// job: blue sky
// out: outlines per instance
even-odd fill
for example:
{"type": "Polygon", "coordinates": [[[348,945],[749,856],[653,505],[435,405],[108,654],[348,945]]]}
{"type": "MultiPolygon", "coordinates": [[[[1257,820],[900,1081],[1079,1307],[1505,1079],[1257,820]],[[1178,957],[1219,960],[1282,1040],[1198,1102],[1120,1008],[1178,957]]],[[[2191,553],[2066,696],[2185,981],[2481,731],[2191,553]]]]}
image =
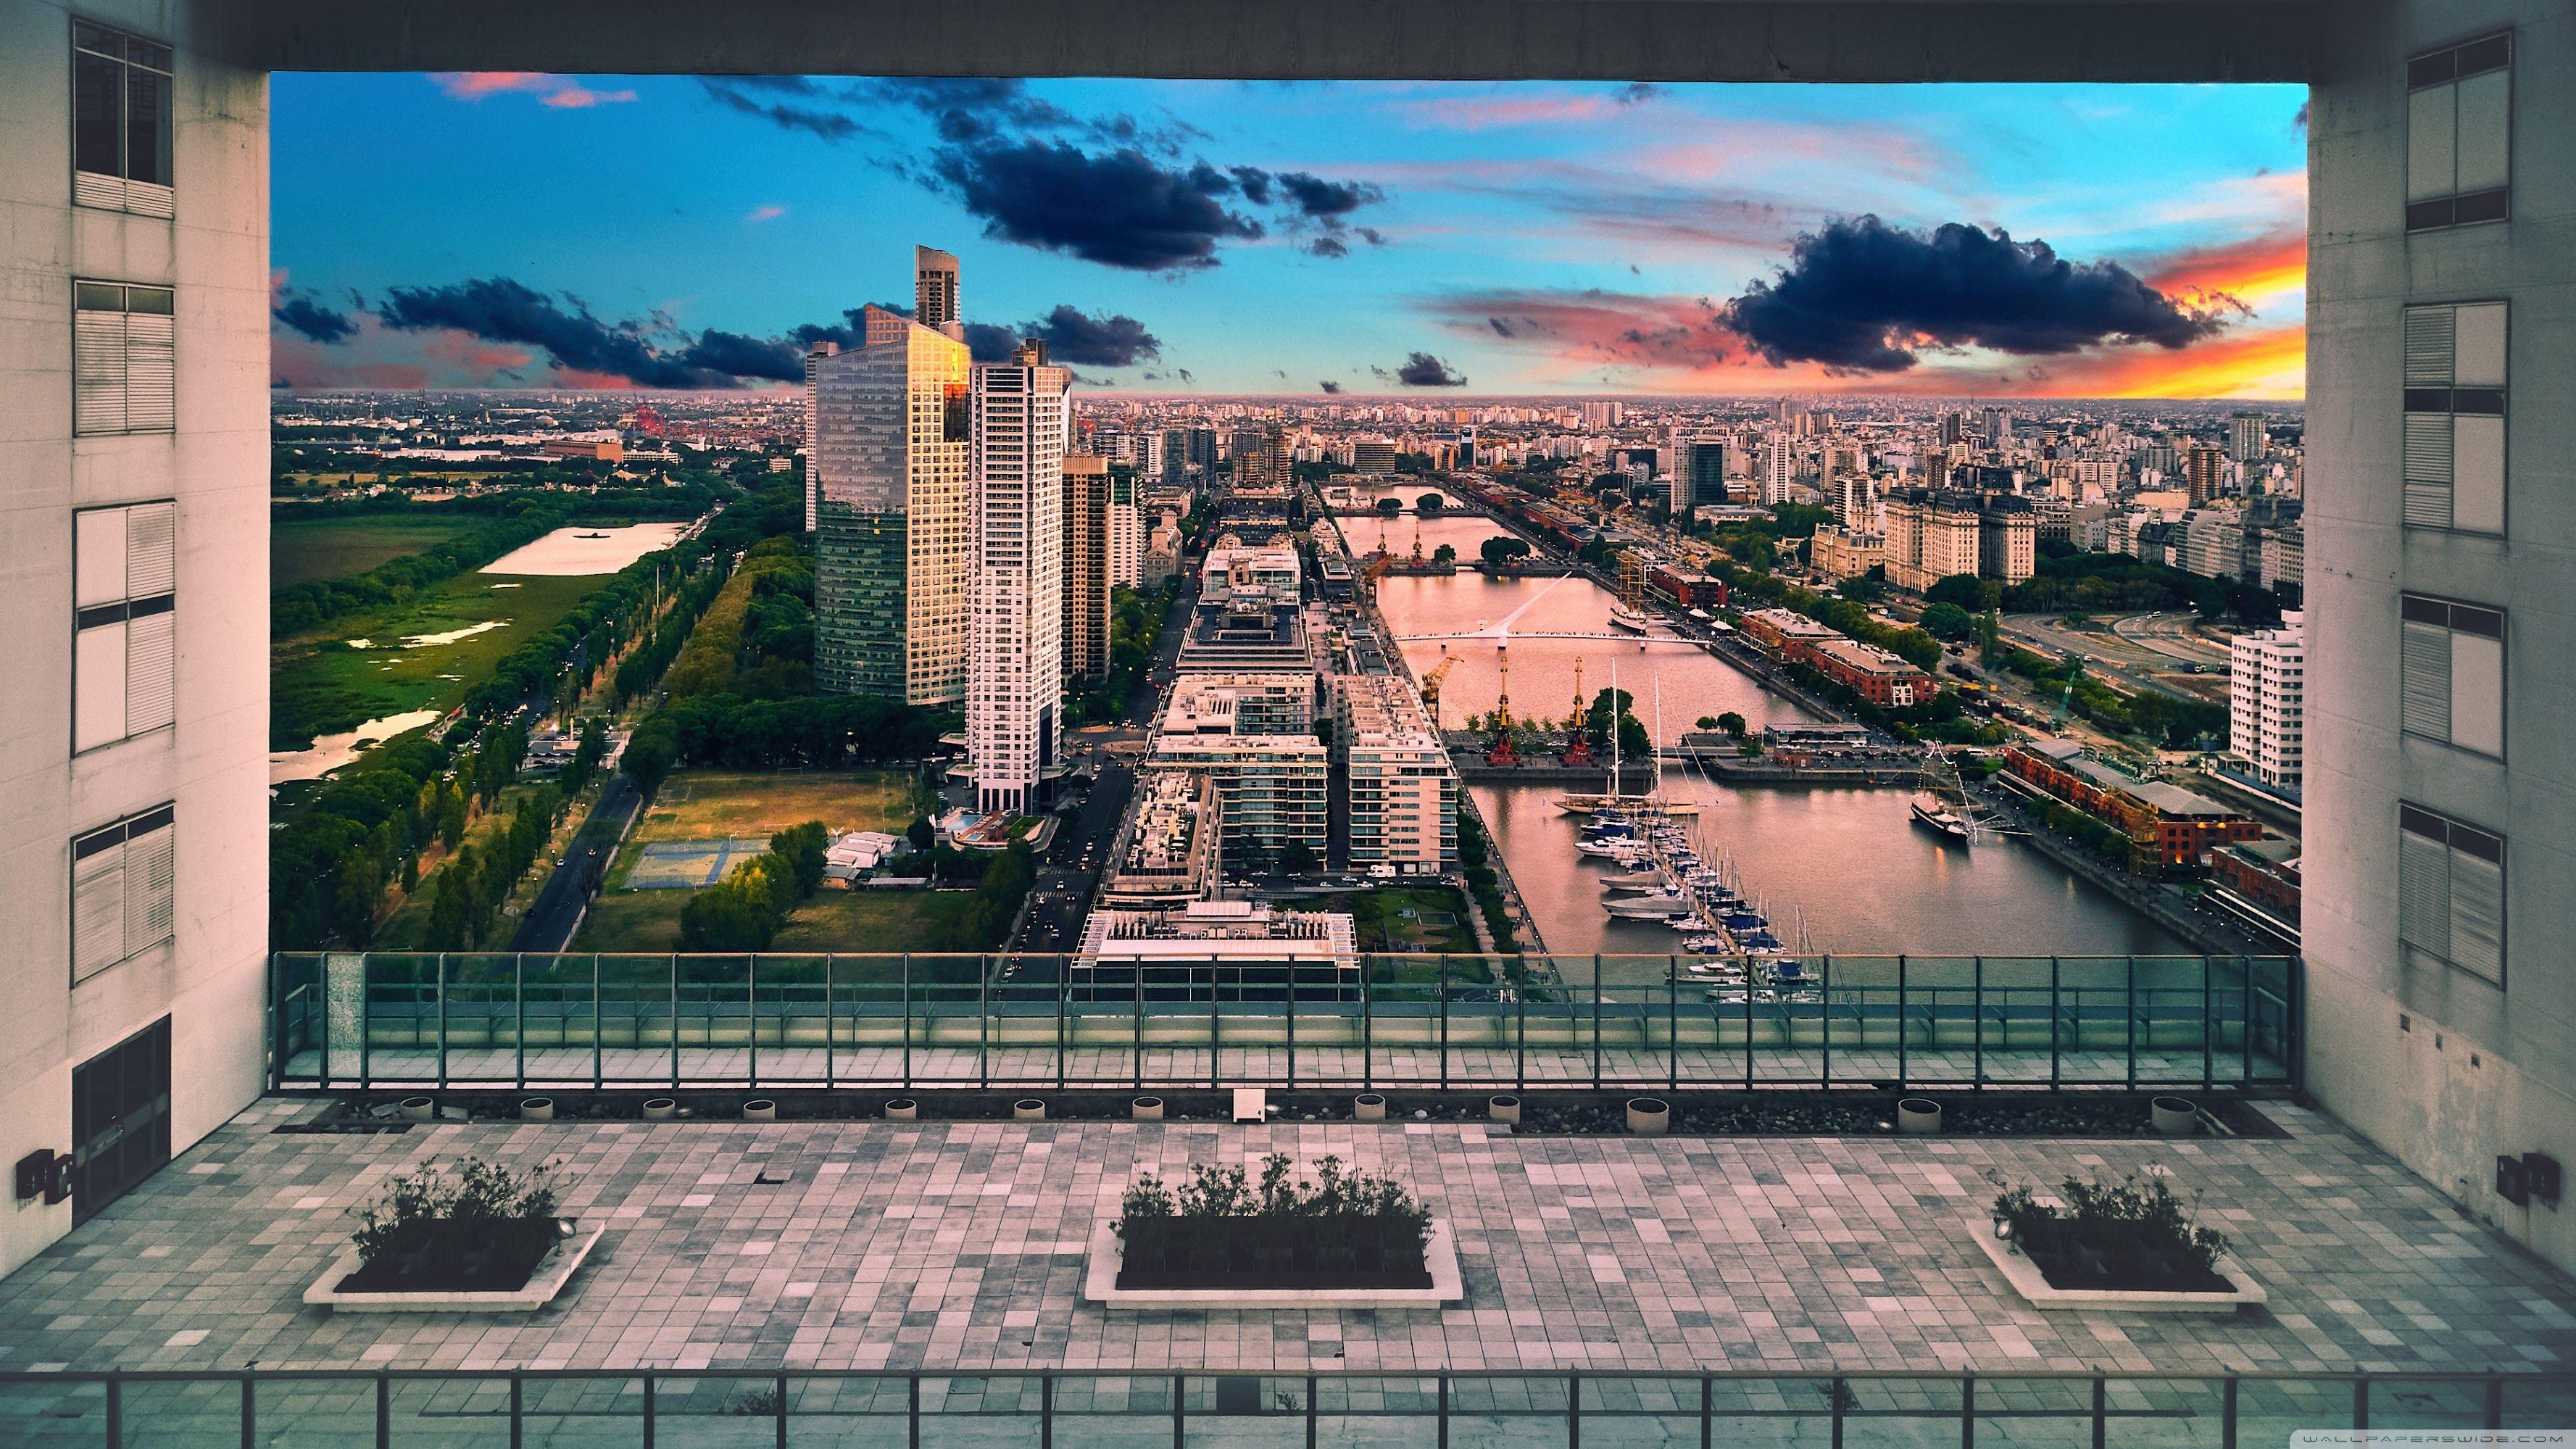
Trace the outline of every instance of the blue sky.
{"type": "Polygon", "coordinates": [[[760,384],[767,362],[723,373],[753,343],[791,352],[796,327],[833,326],[863,302],[906,301],[915,242],[958,254],[968,318],[1020,332],[1048,319],[1128,326],[1058,329],[1087,380],[1145,391],[1435,393],[1397,380],[1417,352],[1470,393],[1877,391],[2296,397],[2304,267],[2304,88],[2275,86],[1671,86],[1054,81],[944,88],[833,79],[708,83],[680,77],[278,75],[273,89],[273,246],[281,305],[277,371],[295,385],[629,384],[679,376],[760,384]],[[1882,257],[1958,294],[1919,303],[1853,279],[1882,257]]]}

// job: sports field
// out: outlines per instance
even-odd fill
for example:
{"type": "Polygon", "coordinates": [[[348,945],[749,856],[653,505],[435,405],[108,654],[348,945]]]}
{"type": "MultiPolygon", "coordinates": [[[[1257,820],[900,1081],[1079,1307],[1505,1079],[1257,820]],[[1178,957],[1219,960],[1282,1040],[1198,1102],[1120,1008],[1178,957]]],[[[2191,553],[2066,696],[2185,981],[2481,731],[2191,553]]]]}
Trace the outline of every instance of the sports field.
{"type": "Polygon", "coordinates": [[[629,840],[637,842],[766,836],[807,821],[819,820],[834,832],[856,829],[901,832],[913,821],[910,777],[903,772],[866,770],[782,773],[688,769],[671,772],[629,840]]]}
{"type": "MultiPolygon", "coordinates": [[[[826,889],[798,907],[771,946],[775,952],[893,953],[928,949],[935,926],[963,912],[975,897],[968,891],[826,889]]],[[[582,952],[671,952],[679,949],[679,919],[694,891],[654,890],[605,894],[595,901],[570,949],[582,952]]]]}
{"type": "Polygon", "coordinates": [[[355,576],[393,559],[415,553],[492,520],[485,517],[463,514],[444,516],[356,516],[281,521],[272,525],[270,582],[273,590],[311,581],[355,576]]]}

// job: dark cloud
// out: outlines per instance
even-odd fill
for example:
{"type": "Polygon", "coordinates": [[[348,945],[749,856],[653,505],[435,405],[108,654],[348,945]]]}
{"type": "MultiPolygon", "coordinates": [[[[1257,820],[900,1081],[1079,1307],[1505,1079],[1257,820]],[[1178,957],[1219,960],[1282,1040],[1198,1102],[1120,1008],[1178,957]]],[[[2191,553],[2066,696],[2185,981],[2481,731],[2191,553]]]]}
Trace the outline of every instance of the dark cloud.
{"type": "Polygon", "coordinates": [[[989,324],[969,322],[962,324],[972,360],[982,362],[1006,362],[1019,339],[1018,335],[1010,328],[989,324]]]}
{"type": "Polygon", "coordinates": [[[1382,189],[1362,183],[1333,182],[1304,172],[1280,173],[1275,179],[1289,203],[1308,218],[1337,221],[1361,206],[1385,198],[1382,189]]]}
{"type": "Polygon", "coordinates": [[[808,77],[701,77],[701,84],[713,99],[734,110],[770,121],[782,128],[806,132],[836,143],[870,133],[870,129],[841,111],[828,108],[830,97],[808,77]]]}
{"type": "Polygon", "coordinates": [[[1176,374],[1185,384],[1194,383],[1194,375],[1187,369],[1175,369],[1176,374]]]}
{"type": "Polygon", "coordinates": [[[1662,87],[1652,83],[1636,82],[1619,88],[1612,93],[1613,102],[1623,107],[1634,106],[1656,98],[1662,93],[1662,87]]]}
{"type": "Polygon", "coordinates": [[[2292,129],[2304,134],[2308,129],[2310,118],[2310,102],[2303,101],[2291,121],[2292,129]]]}
{"type": "Polygon", "coordinates": [[[1343,390],[1343,386],[1340,382],[1328,379],[1319,382],[1320,390],[1327,394],[1340,394],[1343,390]]]}
{"type": "Polygon", "coordinates": [[[1227,208],[1190,173],[1170,168],[1133,149],[1094,155],[1060,141],[1026,140],[1011,144],[943,147],[932,168],[966,209],[985,220],[985,235],[1128,270],[1171,271],[1211,267],[1220,240],[1258,237],[1265,231],[1259,222],[1227,208]]]}
{"type": "Polygon", "coordinates": [[[1160,342],[1136,319],[1123,315],[1086,314],[1070,305],[1059,304],[1042,318],[1023,326],[1024,335],[1046,342],[1051,358],[1073,365],[1118,368],[1160,359],[1160,342]]]}
{"type": "Polygon", "coordinates": [[[1395,371],[1395,381],[1410,387],[1458,387],[1466,385],[1468,378],[1453,371],[1445,361],[1426,352],[1413,351],[1395,371]]]}
{"type": "Polygon", "coordinates": [[[565,304],[511,279],[494,277],[447,286],[389,289],[378,313],[387,327],[403,330],[453,329],[495,342],[506,342],[543,349],[559,367],[615,375],[644,386],[682,388],[732,385],[732,376],[659,353],[646,339],[640,324],[603,322],[576,299],[565,298],[565,304]]]}
{"type": "Polygon", "coordinates": [[[1257,205],[1268,206],[1272,200],[1271,176],[1258,168],[1247,166],[1239,166],[1231,169],[1230,175],[1240,187],[1247,201],[1257,205]]]}
{"type": "Polygon", "coordinates": [[[1349,251],[1348,245],[1332,235],[1316,237],[1305,244],[1303,249],[1311,255],[1322,258],[1339,258],[1347,256],[1349,251]]]}
{"type": "Polygon", "coordinates": [[[1513,323],[1501,317],[1488,317],[1485,322],[1496,335],[1507,339],[1515,337],[1517,333],[1513,323]]]}
{"type": "Polygon", "coordinates": [[[803,357],[811,343],[791,338],[758,338],[710,329],[671,357],[676,365],[734,377],[793,382],[803,381],[803,357]]]}
{"type": "Polygon", "coordinates": [[[275,321],[316,343],[333,344],[345,341],[357,332],[357,324],[350,316],[317,303],[309,295],[289,294],[271,310],[275,321]]]}
{"type": "Polygon", "coordinates": [[[1387,246],[1387,239],[1383,233],[1373,227],[1362,226],[1353,228],[1354,233],[1373,246],[1387,246]]]}
{"type": "Polygon", "coordinates": [[[1914,366],[1921,350],[1975,345],[2021,355],[2063,354],[2106,342],[2146,342],[2177,349],[2215,333],[2223,324],[2209,314],[2185,308],[2114,262],[2069,263],[2042,241],[2016,242],[2006,233],[1947,222],[1927,234],[1889,226],[1872,214],[1833,222],[1793,243],[1791,264],[1773,281],[1756,283],[1724,309],[1725,321],[1774,366],[1802,360],[1860,372],[1896,372],[1914,366]]]}

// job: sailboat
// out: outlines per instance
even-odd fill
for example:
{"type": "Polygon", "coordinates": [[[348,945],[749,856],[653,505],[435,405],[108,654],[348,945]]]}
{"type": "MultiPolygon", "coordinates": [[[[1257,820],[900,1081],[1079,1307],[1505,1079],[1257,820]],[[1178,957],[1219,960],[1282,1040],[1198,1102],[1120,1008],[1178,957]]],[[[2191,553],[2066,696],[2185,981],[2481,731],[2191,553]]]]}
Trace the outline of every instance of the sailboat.
{"type": "MultiPolygon", "coordinates": [[[[1642,806],[1660,815],[1677,817],[1696,816],[1701,808],[1695,800],[1668,798],[1661,791],[1660,745],[1656,745],[1656,784],[1649,792],[1638,794],[1620,793],[1620,771],[1617,670],[1615,658],[1612,664],[1610,693],[1613,704],[1613,717],[1609,730],[1611,750],[1607,793],[1589,794],[1571,793],[1555,797],[1554,803],[1563,813],[1588,815],[1634,808],[1642,806]]],[[[1657,716],[1660,730],[1660,679],[1657,683],[1657,716]]]]}

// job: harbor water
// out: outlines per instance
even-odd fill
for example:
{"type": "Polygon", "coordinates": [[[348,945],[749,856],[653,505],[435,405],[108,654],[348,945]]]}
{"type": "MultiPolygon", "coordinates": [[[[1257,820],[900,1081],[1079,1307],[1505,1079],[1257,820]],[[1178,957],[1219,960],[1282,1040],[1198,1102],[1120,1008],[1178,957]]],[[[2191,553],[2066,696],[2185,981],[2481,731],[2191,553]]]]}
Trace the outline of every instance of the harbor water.
{"type": "MultiPolygon", "coordinates": [[[[2187,943],[2020,841],[2000,836],[1963,844],[1912,823],[1907,789],[1800,789],[1722,785],[1674,764],[1663,774],[1668,794],[1701,802],[1700,815],[1683,823],[1790,945],[1842,954],[2075,955],[2188,952],[2187,943]]],[[[1738,712],[1754,727],[1811,718],[1731,665],[1689,644],[1617,638],[1608,618],[1614,596],[1584,578],[1501,580],[1466,571],[1452,577],[1388,576],[1379,583],[1379,609],[1397,635],[1465,635],[1403,644],[1417,678],[1454,657],[1440,685],[1441,715],[1451,727],[1494,708],[1508,658],[1510,711],[1561,720],[1575,708],[1577,662],[1586,699],[1609,685],[1613,662],[1638,718],[1659,734],[1668,745],[1703,718],[1738,712]],[[1509,646],[1498,651],[1496,629],[1509,618],[1509,646]]],[[[1676,933],[1660,925],[1610,919],[1602,910],[1599,879],[1607,867],[1575,852],[1582,817],[1561,812],[1552,801],[1569,786],[1478,782],[1469,788],[1552,952],[1560,956],[1675,951],[1676,933]]],[[[1423,520],[1424,554],[1447,542],[1471,563],[1481,542],[1502,530],[1479,516],[1423,520]]],[[[1347,520],[1346,533],[1362,552],[1376,545],[1372,521],[1347,520]]],[[[1412,518],[1388,530],[1399,551],[1410,551],[1412,518]]]]}

